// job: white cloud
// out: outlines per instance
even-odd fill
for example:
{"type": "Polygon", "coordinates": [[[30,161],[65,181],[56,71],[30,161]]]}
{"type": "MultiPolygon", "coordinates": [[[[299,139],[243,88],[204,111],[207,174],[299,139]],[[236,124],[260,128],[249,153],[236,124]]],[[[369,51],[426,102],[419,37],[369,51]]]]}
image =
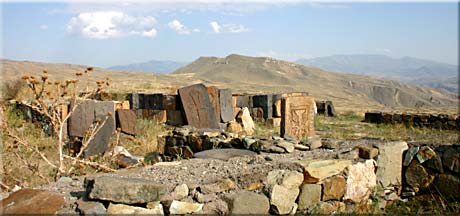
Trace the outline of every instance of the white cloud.
{"type": "Polygon", "coordinates": [[[74,35],[81,35],[88,38],[92,38],[103,39],[121,37],[133,35],[136,36],[150,37],[152,38],[156,36],[157,32],[155,28],[156,22],[155,18],[148,16],[133,16],[127,15],[121,12],[111,11],[98,11],[96,12],[89,12],[81,13],[76,16],[71,18],[67,25],[67,33],[74,35]]]}
{"type": "Polygon", "coordinates": [[[221,27],[216,21],[212,21],[211,23],[210,21],[210,24],[212,28],[215,33],[220,33],[221,31],[221,27]]]}
{"type": "Polygon", "coordinates": [[[168,23],[169,28],[175,31],[179,34],[187,35],[192,33],[193,32],[200,32],[200,30],[195,28],[191,30],[182,24],[179,20],[176,19],[168,23]]]}
{"type": "Polygon", "coordinates": [[[376,48],[375,50],[376,52],[389,53],[391,52],[391,50],[387,48],[376,48]]]}
{"type": "Polygon", "coordinates": [[[217,21],[214,21],[210,22],[210,23],[212,30],[213,28],[214,33],[238,33],[245,32],[249,31],[249,29],[242,25],[236,24],[224,24],[220,25],[217,21]]]}
{"type": "Polygon", "coordinates": [[[259,56],[264,57],[273,57],[277,56],[277,52],[276,52],[273,50],[269,50],[267,51],[263,51],[258,53],[259,56]]]}
{"type": "Polygon", "coordinates": [[[48,30],[48,25],[40,25],[39,28],[44,31],[48,30]]]}

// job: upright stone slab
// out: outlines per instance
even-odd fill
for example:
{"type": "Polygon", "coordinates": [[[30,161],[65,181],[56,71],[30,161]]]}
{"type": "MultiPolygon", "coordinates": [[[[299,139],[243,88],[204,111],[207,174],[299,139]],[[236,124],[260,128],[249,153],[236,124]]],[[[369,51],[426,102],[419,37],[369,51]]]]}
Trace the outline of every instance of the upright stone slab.
{"type": "Polygon", "coordinates": [[[115,112],[114,103],[113,101],[97,101],[95,104],[94,115],[96,119],[100,119],[103,126],[88,145],[84,153],[86,158],[87,157],[105,152],[108,146],[110,137],[113,135],[115,128],[115,120],[114,116],[115,112]],[[104,123],[104,121],[107,117],[107,119],[104,123]]]}
{"type": "Polygon", "coordinates": [[[219,123],[220,121],[220,108],[219,93],[219,89],[213,86],[209,86],[211,87],[207,87],[207,89],[210,101],[216,117],[218,120],[219,123]]]}
{"type": "Polygon", "coordinates": [[[144,109],[144,94],[132,93],[127,96],[127,100],[128,100],[131,106],[131,109],[137,110],[138,109],[144,109]]]}
{"type": "Polygon", "coordinates": [[[117,112],[117,116],[119,127],[123,133],[125,133],[131,135],[135,135],[136,133],[136,113],[134,110],[130,110],[120,109],[115,112],[117,112]]]}
{"type": "Polygon", "coordinates": [[[256,95],[252,97],[253,103],[253,107],[261,107],[263,110],[263,117],[265,120],[272,117],[273,115],[273,103],[272,98],[273,100],[273,95],[256,95]]]}
{"type": "Polygon", "coordinates": [[[272,106],[273,117],[281,117],[281,101],[282,95],[280,94],[275,94],[274,96],[273,94],[272,101],[273,105],[272,106]]]}
{"type": "Polygon", "coordinates": [[[288,136],[295,137],[301,139],[307,137],[312,137],[315,135],[314,124],[315,113],[314,110],[314,101],[313,97],[305,96],[289,96],[282,99],[282,117],[281,124],[280,133],[282,137],[288,136]]]}
{"type": "Polygon", "coordinates": [[[246,107],[251,108],[253,107],[252,100],[251,101],[252,97],[249,95],[237,95],[236,100],[236,107],[241,107],[239,108],[246,107]]]}
{"type": "Polygon", "coordinates": [[[390,142],[379,145],[377,147],[379,150],[379,154],[377,158],[377,170],[376,174],[377,176],[377,180],[385,187],[395,185],[397,186],[402,184],[402,178],[401,176],[402,174],[403,160],[403,152],[408,149],[407,143],[403,141],[398,141],[396,142],[390,142]]]}
{"type": "Polygon", "coordinates": [[[220,115],[222,122],[228,122],[234,120],[234,118],[232,106],[232,94],[230,89],[220,89],[219,91],[220,115]]]}
{"type": "Polygon", "coordinates": [[[167,110],[167,124],[169,125],[176,126],[180,126],[185,125],[183,117],[181,111],[177,110],[167,110]]]}
{"type": "MultiPolygon", "coordinates": [[[[69,124],[68,128],[69,132],[69,136],[74,137],[84,137],[85,133],[86,130],[90,127],[94,120],[95,105],[95,101],[91,100],[86,100],[82,101],[77,101],[78,104],[75,110],[72,114],[69,119],[69,124]]],[[[71,105],[71,109],[73,106],[75,105],[71,105]]]]}
{"type": "Polygon", "coordinates": [[[177,102],[178,98],[177,95],[163,95],[162,102],[162,109],[169,111],[170,110],[178,110],[179,107],[177,102]]]}
{"type": "Polygon", "coordinates": [[[192,126],[198,128],[206,128],[219,129],[219,122],[216,117],[214,112],[211,107],[211,103],[209,97],[206,87],[202,84],[196,84],[186,87],[182,88],[178,90],[180,96],[186,119],[187,123],[192,126]]]}

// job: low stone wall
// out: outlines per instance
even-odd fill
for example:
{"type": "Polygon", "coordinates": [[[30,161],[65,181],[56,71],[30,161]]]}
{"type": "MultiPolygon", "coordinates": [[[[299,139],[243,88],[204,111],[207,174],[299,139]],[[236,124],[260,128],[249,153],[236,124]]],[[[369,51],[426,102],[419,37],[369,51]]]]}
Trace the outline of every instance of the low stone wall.
{"type": "Polygon", "coordinates": [[[460,145],[454,145],[432,146],[425,145],[423,146],[414,146],[410,148],[405,152],[403,166],[404,188],[403,196],[407,197],[426,194],[432,194],[439,195],[449,201],[460,201],[460,193],[457,192],[460,187],[460,145]]]}
{"type": "Polygon", "coordinates": [[[440,129],[455,130],[460,130],[460,119],[459,115],[436,114],[418,113],[396,113],[374,112],[365,112],[365,121],[370,123],[385,124],[404,124],[408,126],[423,127],[436,128],[440,129]]]}

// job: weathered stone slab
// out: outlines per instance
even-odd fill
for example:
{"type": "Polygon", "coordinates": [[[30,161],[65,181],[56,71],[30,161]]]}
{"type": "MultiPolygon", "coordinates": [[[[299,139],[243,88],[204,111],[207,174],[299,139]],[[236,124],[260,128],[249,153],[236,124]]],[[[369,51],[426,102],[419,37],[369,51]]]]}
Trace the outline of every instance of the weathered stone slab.
{"type": "Polygon", "coordinates": [[[212,150],[207,150],[196,153],[194,155],[195,158],[212,159],[227,160],[234,157],[240,157],[248,155],[255,155],[256,153],[252,151],[240,149],[210,149],[212,150]]]}
{"type": "Polygon", "coordinates": [[[144,94],[132,93],[133,94],[128,94],[127,99],[129,102],[131,106],[131,109],[137,110],[138,109],[144,109],[144,94]]]}
{"type": "Polygon", "coordinates": [[[251,135],[254,133],[255,125],[253,120],[250,115],[250,113],[247,107],[244,107],[239,113],[237,116],[236,120],[241,124],[244,131],[247,135],[251,135]]]}
{"type": "Polygon", "coordinates": [[[287,97],[282,99],[282,118],[281,122],[280,133],[282,137],[287,136],[295,137],[301,139],[307,137],[312,137],[315,135],[314,124],[315,113],[314,110],[314,101],[313,97],[305,96],[293,96],[291,97],[287,97]]]}
{"type": "Polygon", "coordinates": [[[262,108],[260,107],[255,107],[250,109],[250,114],[254,121],[264,122],[264,112],[262,108]]]}
{"type": "Polygon", "coordinates": [[[211,104],[211,106],[215,114],[216,119],[217,117],[218,122],[220,122],[220,115],[221,117],[220,108],[219,90],[219,89],[214,86],[211,86],[207,87],[207,90],[211,104]]]}
{"type": "Polygon", "coordinates": [[[370,159],[372,160],[367,160],[363,163],[359,163],[348,166],[346,173],[347,175],[346,190],[343,200],[349,200],[358,203],[362,202],[363,200],[367,200],[373,189],[377,184],[377,178],[375,172],[374,160],[370,159]]]}
{"type": "Polygon", "coordinates": [[[80,200],[75,203],[77,204],[76,211],[77,212],[83,215],[98,215],[107,214],[106,209],[103,204],[99,202],[88,201],[82,201],[80,200]]]}
{"type": "Polygon", "coordinates": [[[134,206],[127,205],[123,204],[118,204],[110,203],[107,210],[107,214],[116,215],[126,215],[130,214],[139,215],[145,214],[152,215],[162,215],[164,214],[162,205],[161,204],[156,208],[151,209],[134,206]]]}
{"type": "Polygon", "coordinates": [[[108,146],[110,138],[113,134],[115,130],[115,117],[114,119],[115,110],[114,101],[97,101],[95,104],[94,117],[95,115],[96,121],[100,118],[100,125],[102,125],[97,134],[95,134],[93,139],[88,145],[84,152],[85,157],[87,157],[105,152],[108,146]]]}
{"type": "Polygon", "coordinates": [[[401,185],[402,181],[401,175],[402,171],[403,161],[403,152],[408,149],[407,143],[402,141],[396,142],[390,142],[379,145],[377,147],[379,150],[379,154],[377,158],[377,170],[376,174],[377,176],[377,180],[385,187],[393,185],[401,185]]]}
{"type": "Polygon", "coordinates": [[[408,168],[406,169],[405,174],[404,173],[406,183],[416,192],[417,192],[421,189],[427,188],[433,181],[435,177],[435,176],[429,174],[423,166],[415,160],[413,160],[410,164],[408,168]]]}
{"type": "Polygon", "coordinates": [[[273,100],[273,95],[256,95],[252,97],[253,101],[253,107],[261,107],[263,110],[263,118],[265,119],[272,118],[273,116],[273,103],[272,98],[273,100]]]}
{"type": "Polygon", "coordinates": [[[158,122],[162,123],[166,123],[167,121],[167,111],[165,110],[152,110],[152,118],[158,122]]]}
{"type": "Polygon", "coordinates": [[[310,208],[320,201],[321,201],[321,193],[322,189],[321,185],[317,184],[303,184],[301,187],[298,202],[298,206],[299,210],[309,209],[310,208]]]}
{"type": "Polygon", "coordinates": [[[188,214],[190,214],[198,212],[202,210],[203,206],[203,204],[187,202],[184,202],[173,200],[169,209],[169,213],[173,215],[188,214]]]}
{"type": "Polygon", "coordinates": [[[266,120],[266,124],[269,126],[274,127],[280,127],[281,123],[281,118],[275,117],[271,118],[270,118],[266,120]]]}
{"type": "Polygon", "coordinates": [[[273,117],[281,117],[281,103],[282,95],[280,94],[276,94],[272,96],[274,97],[272,99],[273,107],[273,117]]]}
{"type": "Polygon", "coordinates": [[[159,201],[161,197],[167,192],[166,186],[161,184],[156,183],[148,180],[137,178],[127,178],[111,176],[100,176],[102,177],[97,177],[92,180],[90,179],[85,179],[85,181],[88,185],[89,190],[89,198],[94,199],[105,200],[120,203],[130,204],[145,203],[156,201],[159,201]]]}
{"type": "MultiPolygon", "coordinates": [[[[76,108],[72,115],[70,116],[69,120],[69,124],[68,128],[69,132],[69,136],[76,137],[84,137],[85,135],[86,130],[90,127],[94,120],[95,106],[95,101],[91,100],[85,100],[84,101],[80,101],[76,102],[79,103],[76,108]]],[[[70,106],[73,107],[73,105],[70,106]]]]}
{"type": "Polygon", "coordinates": [[[118,123],[119,123],[119,127],[121,130],[123,132],[130,135],[135,135],[136,133],[137,128],[136,127],[137,122],[136,119],[136,114],[134,110],[120,109],[116,111],[117,115],[118,123]]]}
{"type": "Polygon", "coordinates": [[[4,215],[21,214],[21,215],[28,214],[43,214],[52,215],[56,214],[61,207],[64,203],[64,199],[61,195],[46,191],[41,190],[29,189],[22,189],[18,191],[11,194],[6,198],[0,201],[0,214],[4,215]]]}
{"type": "Polygon", "coordinates": [[[264,215],[268,214],[269,208],[270,207],[268,198],[266,196],[262,195],[252,192],[244,191],[242,191],[237,193],[232,201],[230,206],[232,207],[231,212],[231,214],[237,215],[250,214],[255,214],[264,215]]]}
{"type": "Polygon", "coordinates": [[[184,110],[187,123],[191,126],[198,128],[204,128],[219,129],[219,122],[215,115],[215,113],[211,107],[211,103],[206,87],[202,84],[197,84],[185,87],[178,90],[184,110]]]}
{"type": "Polygon", "coordinates": [[[232,94],[230,89],[219,89],[219,104],[221,121],[225,123],[234,120],[233,110],[232,105],[232,94]]]}
{"type": "Polygon", "coordinates": [[[169,111],[170,110],[179,110],[180,104],[178,101],[179,101],[179,97],[176,95],[163,95],[162,104],[162,109],[169,111]]]}
{"type": "Polygon", "coordinates": [[[304,168],[304,182],[309,183],[315,183],[320,182],[325,179],[332,176],[336,175],[343,171],[347,167],[353,163],[349,160],[305,160],[295,162],[299,164],[304,168]]]}
{"type": "Polygon", "coordinates": [[[326,179],[323,183],[322,192],[323,190],[322,199],[323,201],[332,200],[340,200],[343,195],[344,195],[346,187],[346,183],[345,178],[339,175],[338,175],[326,179]]]}
{"type": "Polygon", "coordinates": [[[180,126],[185,125],[184,118],[183,120],[182,112],[178,110],[168,110],[167,113],[167,124],[174,126],[180,126]]]}
{"type": "Polygon", "coordinates": [[[252,99],[250,95],[237,95],[236,98],[236,107],[241,107],[239,108],[245,107],[252,108],[253,106],[252,102],[251,98],[252,99]]]}

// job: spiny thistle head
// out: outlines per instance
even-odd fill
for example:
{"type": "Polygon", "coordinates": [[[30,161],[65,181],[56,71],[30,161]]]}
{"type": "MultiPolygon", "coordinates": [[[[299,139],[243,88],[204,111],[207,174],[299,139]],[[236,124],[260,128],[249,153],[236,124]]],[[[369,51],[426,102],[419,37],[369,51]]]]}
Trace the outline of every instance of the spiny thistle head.
{"type": "Polygon", "coordinates": [[[30,77],[26,75],[25,75],[21,77],[21,79],[26,80],[28,80],[30,77]]]}
{"type": "Polygon", "coordinates": [[[44,69],[43,72],[45,74],[49,73],[48,72],[47,69],[44,69]]]}
{"type": "Polygon", "coordinates": [[[49,78],[48,77],[47,75],[43,75],[42,78],[43,81],[45,81],[49,78]]]}
{"type": "Polygon", "coordinates": [[[81,76],[84,75],[80,72],[77,72],[76,75],[77,76],[81,76]]]}
{"type": "Polygon", "coordinates": [[[35,85],[40,83],[39,82],[39,81],[34,79],[30,81],[31,83],[35,85]]]}
{"type": "Polygon", "coordinates": [[[93,67],[89,67],[85,70],[89,71],[93,71],[93,67]]]}
{"type": "Polygon", "coordinates": [[[60,81],[55,81],[54,83],[55,85],[59,85],[60,83],[60,81]]]}

